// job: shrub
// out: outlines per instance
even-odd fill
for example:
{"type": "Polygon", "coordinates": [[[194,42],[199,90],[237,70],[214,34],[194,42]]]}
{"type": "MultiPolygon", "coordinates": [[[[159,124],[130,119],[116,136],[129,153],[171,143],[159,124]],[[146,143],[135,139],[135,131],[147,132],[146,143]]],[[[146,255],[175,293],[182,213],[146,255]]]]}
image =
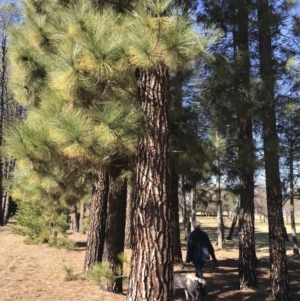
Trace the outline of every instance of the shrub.
{"type": "Polygon", "coordinates": [[[75,242],[66,238],[67,237],[51,237],[48,242],[48,245],[51,247],[55,247],[59,249],[64,248],[70,250],[74,248],[75,246],[75,242]]]}
{"type": "Polygon", "coordinates": [[[17,225],[12,227],[13,232],[20,235],[26,236],[25,243],[30,244],[47,243],[51,246],[62,248],[71,249],[75,247],[75,242],[69,240],[63,236],[69,227],[66,216],[67,216],[66,208],[59,204],[54,202],[50,204],[40,201],[34,202],[18,202],[18,212],[15,217],[17,225]],[[59,233],[63,237],[56,237],[59,233]]]}
{"type": "Polygon", "coordinates": [[[63,270],[65,273],[65,278],[63,278],[67,281],[73,281],[77,279],[76,275],[74,275],[74,270],[72,266],[71,265],[67,266],[65,265],[63,266],[63,270]]]}

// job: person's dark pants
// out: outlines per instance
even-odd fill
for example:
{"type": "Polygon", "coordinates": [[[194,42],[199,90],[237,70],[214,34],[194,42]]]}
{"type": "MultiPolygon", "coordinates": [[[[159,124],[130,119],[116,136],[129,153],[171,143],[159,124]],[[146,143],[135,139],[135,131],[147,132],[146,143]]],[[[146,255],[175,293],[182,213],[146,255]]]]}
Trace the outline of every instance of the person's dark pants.
{"type": "MultiPolygon", "coordinates": [[[[201,278],[203,278],[203,269],[205,262],[206,261],[200,261],[198,262],[194,262],[194,266],[196,271],[196,277],[201,278]]],[[[204,297],[206,297],[207,294],[205,289],[202,284],[199,284],[201,296],[204,297]]]]}

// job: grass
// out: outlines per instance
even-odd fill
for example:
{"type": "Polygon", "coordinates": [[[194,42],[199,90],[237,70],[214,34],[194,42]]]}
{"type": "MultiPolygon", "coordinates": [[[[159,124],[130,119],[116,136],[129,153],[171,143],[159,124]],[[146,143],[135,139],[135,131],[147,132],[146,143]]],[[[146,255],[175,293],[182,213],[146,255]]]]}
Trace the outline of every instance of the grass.
{"type": "Polygon", "coordinates": [[[67,281],[72,281],[77,280],[77,276],[74,273],[74,267],[71,265],[65,265],[63,266],[63,270],[65,273],[65,278],[63,278],[67,281]]]}

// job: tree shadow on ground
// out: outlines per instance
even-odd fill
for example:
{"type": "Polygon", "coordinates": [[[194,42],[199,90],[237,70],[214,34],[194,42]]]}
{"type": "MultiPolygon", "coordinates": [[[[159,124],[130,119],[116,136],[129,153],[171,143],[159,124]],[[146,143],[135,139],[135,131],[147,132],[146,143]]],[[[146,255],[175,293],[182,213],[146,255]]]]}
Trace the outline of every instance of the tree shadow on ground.
{"type": "Polygon", "coordinates": [[[73,250],[77,252],[85,252],[86,250],[87,242],[85,241],[78,241],[74,243],[76,244],[75,245],[73,249],[73,250]]]}
{"type": "MultiPolygon", "coordinates": [[[[203,226],[203,230],[208,234],[216,250],[217,258],[219,254],[223,255],[218,258],[219,268],[217,272],[214,269],[214,264],[211,260],[206,262],[204,269],[204,277],[207,281],[208,301],[218,301],[222,300],[231,301],[269,301],[273,300],[270,296],[271,291],[270,286],[270,264],[268,252],[269,248],[268,234],[266,225],[263,225],[262,229],[256,229],[255,237],[256,241],[256,251],[258,259],[257,272],[258,286],[257,290],[238,290],[239,283],[238,266],[238,244],[237,229],[236,229],[232,240],[226,240],[223,251],[219,251],[215,242],[217,241],[217,227],[203,226]]],[[[299,280],[300,268],[300,259],[292,255],[288,255],[288,265],[291,289],[291,293],[293,300],[300,300],[300,284],[299,280]]],[[[180,267],[182,273],[189,272],[195,273],[193,265],[186,265],[183,269],[180,267]]],[[[185,296],[183,291],[178,291],[175,296],[175,300],[185,300],[185,296]]],[[[293,246],[292,242],[286,242],[286,250],[290,254],[293,246]]],[[[228,232],[230,228],[226,228],[225,233],[225,237],[228,232]]],[[[183,250],[185,250],[185,243],[183,243],[183,250]]]]}
{"type": "MultiPolygon", "coordinates": [[[[219,260],[219,270],[216,272],[214,268],[214,264],[211,260],[206,262],[204,269],[204,276],[207,282],[208,301],[217,301],[221,300],[232,301],[271,301],[270,292],[270,285],[269,258],[265,257],[259,259],[257,270],[258,287],[257,290],[238,290],[238,259],[223,259],[219,260]]],[[[292,257],[288,258],[291,293],[293,300],[300,300],[300,283],[298,279],[300,271],[300,264],[299,259],[292,257]]],[[[178,290],[175,295],[175,300],[185,300],[184,290],[178,290]]],[[[191,264],[185,266],[181,273],[194,273],[194,269],[191,264]]]]}

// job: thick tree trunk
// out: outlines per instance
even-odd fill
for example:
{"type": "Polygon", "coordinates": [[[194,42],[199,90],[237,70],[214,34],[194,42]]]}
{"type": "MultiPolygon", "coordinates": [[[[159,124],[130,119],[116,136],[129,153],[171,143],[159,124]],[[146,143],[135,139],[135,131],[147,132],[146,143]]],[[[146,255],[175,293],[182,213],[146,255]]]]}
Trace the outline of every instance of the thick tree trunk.
{"type": "Polygon", "coordinates": [[[127,297],[126,301],[144,301],[148,300],[173,301],[172,283],[173,275],[173,256],[171,211],[170,180],[169,122],[168,118],[169,100],[169,77],[168,70],[164,65],[155,69],[139,70],[138,91],[138,96],[145,114],[146,134],[138,141],[136,173],[136,193],[135,210],[133,219],[135,232],[133,251],[133,265],[131,270],[127,297]]]}
{"type": "Polygon", "coordinates": [[[250,62],[248,36],[249,36],[248,25],[250,0],[240,0],[238,3],[238,28],[237,41],[238,51],[237,55],[241,57],[236,64],[237,72],[237,87],[238,103],[237,116],[238,130],[239,162],[240,200],[239,227],[239,285],[240,289],[252,289],[257,287],[256,265],[255,240],[254,209],[254,150],[252,132],[252,105],[249,92],[250,86],[250,62]]]}
{"type": "Polygon", "coordinates": [[[84,269],[84,273],[88,271],[94,265],[102,259],[105,235],[105,231],[107,212],[108,183],[107,173],[101,166],[95,172],[94,176],[94,180],[92,196],[89,212],[89,228],[87,238],[87,246],[85,258],[84,269]]]}
{"type": "Polygon", "coordinates": [[[126,160],[122,159],[117,159],[112,164],[110,168],[109,179],[109,195],[108,210],[106,228],[104,249],[102,258],[102,262],[108,262],[110,271],[113,276],[113,281],[111,282],[106,281],[100,284],[101,289],[119,294],[122,294],[122,282],[123,266],[123,262],[117,257],[124,252],[125,227],[126,211],[127,183],[119,179],[122,171],[126,166],[126,160]]]}
{"type": "Polygon", "coordinates": [[[264,88],[261,94],[261,104],[263,123],[263,130],[264,152],[266,180],[267,201],[269,228],[270,271],[271,285],[271,291],[272,297],[276,300],[292,300],[290,292],[290,285],[288,271],[286,251],[284,237],[284,226],[282,208],[282,197],[280,176],[279,167],[278,144],[278,139],[276,125],[276,119],[274,89],[275,81],[273,75],[272,51],[270,29],[270,8],[268,0],[258,0],[259,47],[260,51],[260,73],[264,88]]]}
{"type": "Polygon", "coordinates": [[[124,246],[126,249],[130,249],[132,248],[133,232],[133,227],[132,223],[133,215],[133,190],[132,186],[128,183],[127,184],[127,189],[126,208],[126,214],[125,233],[125,239],[124,246]]]}
{"type": "Polygon", "coordinates": [[[179,213],[179,199],[178,195],[179,183],[179,178],[177,173],[173,168],[172,170],[172,181],[171,190],[172,208],[173,236],[173,248],[174,262],[182,262],[181,242],[180,238],[180,234],[179,213]]]}
{"type": "Polygon", "coordinates": [[[241,175],[240,178],[241,200],[241,204],[239,218],[239,285],[240,289],[256,288],[258,284],[257,279],[256,271],[257,261],[255,249],[255,238],[254,215],[254,205],[253,198],[254,186],[250,185],[254,184],[252,175],[241,175]]]}

